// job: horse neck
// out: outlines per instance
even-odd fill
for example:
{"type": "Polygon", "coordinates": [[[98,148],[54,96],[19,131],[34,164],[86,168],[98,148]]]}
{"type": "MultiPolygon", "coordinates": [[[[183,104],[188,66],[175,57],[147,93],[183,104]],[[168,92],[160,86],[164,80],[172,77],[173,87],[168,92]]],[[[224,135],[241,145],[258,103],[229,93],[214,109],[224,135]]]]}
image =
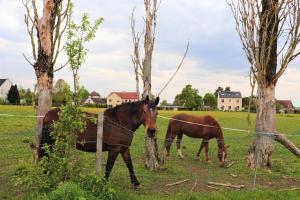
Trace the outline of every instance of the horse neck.
{"type": "Polygon", "coordinates": [[[220,148],[224,148],[225,144],[222,130],[220,128],[218,132],[219,132],[219,133],[217,137],[216,137],[218,145],[219,150],[220,148]]]}
{"type": "Polygon", "coordinates": [[[117,108],[114,108],[110,110],[107,110],[108,115],[110,116],[107,116],[113,119],[111,120],[114,120],[132,131],[134,131],[143,123],[142,118],[143,111],[142,110],[142,105],[140,102],[136,102],[134,103],[121,105],[117,108]]]}

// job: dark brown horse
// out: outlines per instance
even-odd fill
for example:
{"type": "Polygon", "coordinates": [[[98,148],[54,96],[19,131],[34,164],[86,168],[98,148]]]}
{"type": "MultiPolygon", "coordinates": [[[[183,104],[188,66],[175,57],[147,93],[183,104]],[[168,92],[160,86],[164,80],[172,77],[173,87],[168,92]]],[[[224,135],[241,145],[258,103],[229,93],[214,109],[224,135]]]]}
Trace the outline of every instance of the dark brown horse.
{"type": "MultiPolygon", "coordinates": [[[[119,153],[121,154],[130,174],[131,183],[132,183],[134,187],[138,187],[139,183],[134,172],[129,148],[133,138],[133,134],[142,123],[147,130],[147,134],[152,135],[156,132],[156,116],[157,112],[156,107],[159,102],[159,97],[153,102],[149,100],[148,95],[144,100],[132,103],[126,103],[104,111],[103,143],[103,151],[108,151],[108,156],[105,174],[106,179],[108,179],[116,159],[119,153]]],[[[87,119],[86,122],[86,129],[83,133],[75,132],[77,138],[76,145],[76,149],[88,152],[96,152],[97,124],[87,119]]],[[[45,152],[40,148],[46,143],[53,145],[54,142],[50,134],[53,121],[58,121],[60,109],[56,108],[48,112],[45,116],[43,122],[42,143],[38,150],[39,150],[39,157],[45,156],[45,152]]],[[[92,116],[96,117],[96,115],[86,112],[87,118],[92,116]]]]}
{"type": "Polygon", "coordinates": [[[226,150],[229,146],[225,147],[224,139],[222,130],[217,121],[212,117],[208,115],[202,116],[196,116],[185,114],[177,114],[170,119],[165,139],[165,146],[163,160],[165,157],[169,157],[170,153],[170,148],[173,141],[177,135],[177,142],[176,140],[177,148],[177,154],[182,160],[184,157],[181,152],[181,141],[184,134],[190,137],[195,138],[201,138],[203,139],[198,152],[196,155],[196,159],[198,160],[202,149],[205,147],[205,161],[210,162],[208,155],[208,141],[213,138],[217,138],[218,148],[218,157],[220,162],[220,166],[224,166],[225,161],[227,154],[226,150]]]}

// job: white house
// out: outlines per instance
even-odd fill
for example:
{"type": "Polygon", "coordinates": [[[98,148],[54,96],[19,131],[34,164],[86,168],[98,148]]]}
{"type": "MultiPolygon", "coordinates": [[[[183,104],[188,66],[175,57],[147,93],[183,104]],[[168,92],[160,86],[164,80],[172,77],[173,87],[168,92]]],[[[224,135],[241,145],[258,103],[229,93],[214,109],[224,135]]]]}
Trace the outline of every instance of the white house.
{"type": "Polygon", "coordinates": [[[106,100],[105,98],[101,98],[100,94],[94,91],[92,92],[91,92],[88,98],[83,101],[84,104],[106,104],[106,100]]]}
{"type": "Polygon", "coordinates": [[[8,93],[12,85],[12,82],[10,80],[6,79],[0,79],[0,97],[1,99],[5,99],[6,101],[8,93]]]}

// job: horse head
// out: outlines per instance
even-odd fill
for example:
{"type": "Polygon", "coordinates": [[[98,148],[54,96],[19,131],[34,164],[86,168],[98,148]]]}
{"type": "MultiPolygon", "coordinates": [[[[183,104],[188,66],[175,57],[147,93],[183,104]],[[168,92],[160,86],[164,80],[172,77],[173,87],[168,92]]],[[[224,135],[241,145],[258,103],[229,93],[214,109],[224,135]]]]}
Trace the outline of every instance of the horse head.
{"type": "Polygon", "coordinates": [[[218,149],[218,156],[220,163],[220,167],[224,167],[226,158],[227,156],[227,149],[231,146],[227,145],[228,146],[223,145],[223,147],[218,149]]]}
{"type": "Polygon", "coordinates": [[[147,131],[147,134],[152,137],[155,134],[156,130],[156,120],[158,112],[157,111],[157,106],[159,102],[159,97],[156,98],[155,101],[151,101],[149,98],[149,96],[147,96],[144,101],[143,110],[144,121],[144,125],[147,131]]]}

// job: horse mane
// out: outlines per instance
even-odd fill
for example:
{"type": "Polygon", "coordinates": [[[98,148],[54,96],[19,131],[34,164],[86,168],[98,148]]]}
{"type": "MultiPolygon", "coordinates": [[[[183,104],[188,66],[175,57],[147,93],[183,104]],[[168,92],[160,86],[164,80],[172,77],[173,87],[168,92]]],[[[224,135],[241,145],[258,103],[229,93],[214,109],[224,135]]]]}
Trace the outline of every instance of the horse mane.
{"type": "Polygon", "coordinates": [[[117,114],[118,114],[120,109],[123,108],[130,111],[131,114],[137,114],[139,110],[140,106],[144,101],[142,99],[141,101],[131,102],[124,103],[111,108],[105,110],[104,113],[109,116],[114,118],[117,119],[117,114]]]}

